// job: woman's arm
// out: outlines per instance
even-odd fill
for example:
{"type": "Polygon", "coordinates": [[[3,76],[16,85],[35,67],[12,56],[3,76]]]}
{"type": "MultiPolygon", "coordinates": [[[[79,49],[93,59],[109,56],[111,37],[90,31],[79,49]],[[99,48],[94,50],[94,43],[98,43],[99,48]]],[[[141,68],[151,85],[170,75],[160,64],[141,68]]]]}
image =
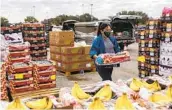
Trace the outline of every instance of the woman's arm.
{"type": "Polygon", "coordinates": [[[96,59],[97,57],[98,51],[98,47],[97,40],[96,37],[93,41],[92,46],[90,50],[90,56],[92,59],[96,59]]]}

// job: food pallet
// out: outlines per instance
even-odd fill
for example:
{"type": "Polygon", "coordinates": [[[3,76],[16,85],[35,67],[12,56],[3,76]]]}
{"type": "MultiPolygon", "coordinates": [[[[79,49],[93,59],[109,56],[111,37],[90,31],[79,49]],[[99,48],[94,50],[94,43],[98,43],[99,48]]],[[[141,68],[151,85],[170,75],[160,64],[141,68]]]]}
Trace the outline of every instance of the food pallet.
{"type": "Polygon", "coordinates": [[[57,71],[59,71],[63,73],[67,76],[73,75],[71,74],[75,72],[80,73],[82,71],[83,72],[84,71],[88,71],[95,72],[96,70],[96,68],[95,67],[89,68],[83,68],[71,70],[65,70],[61,68],[57,67],[56,66],[57,71]]]}
{"type": "Polygon", "coordinates": [[[23,93],[20,93],[12,94],[13,98],[19,97],[24,98],[31,98],[40,96],[45,95],[45,96],[48,95],[52,94],[52,95],[60,93],[59,92],[59,88],[50,88],[46,89],[36,90],[31,91],[27,91],[23,93]]]}

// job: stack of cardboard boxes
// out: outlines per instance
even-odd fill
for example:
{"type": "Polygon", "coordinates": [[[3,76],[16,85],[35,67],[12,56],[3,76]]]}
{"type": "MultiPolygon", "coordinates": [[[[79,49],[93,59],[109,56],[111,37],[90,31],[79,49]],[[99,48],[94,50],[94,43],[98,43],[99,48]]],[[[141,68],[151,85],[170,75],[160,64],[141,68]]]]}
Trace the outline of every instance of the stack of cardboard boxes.
{"type": "Polygon", "coordinates": [[[160,75],[168,76],[172,74],[172,10],[171,8],[171,13],[163,14],[161,18],[162,24],[161,28],[162,30],[161,36],[160,47],[160,60],[159,71],[160,75]]]}
{"type": "Polygon", "coordinates": [[[93,60],[89,57],[90,46],[74,46],[74,33],[71,31],[58,31],[60,32],[55,31],[50,33],[50,54],[51,60],[53,60],[57,62],[57,66],[56,64],[57,70],[62,71],[66,73],[66,75],[70,75],[71,72],[83,70],[92,70],[94,68],[94,64],[93,60]]]}
{"type": "Polygon", "coordinates": [[[159,74],[159,55],[160,41],[159,41],[161,33],[160,26],[160,20],[149,20],[147,23],[147,27],[145,31],[143,31],[140,33],[139,50],[139,56],[145,56],[145,62],[139,62],[139,75],[140,77],[144,77],[155,74],[159,74]]]}
{"type": "Polygon", "coordinates": [[[0,77],[1,85],[0,83],[1,88],[0,86],[1,90],[0,95],[0,99],[4,99],[2,100],[7,99],[7,94],[6,83],[7,85],[6,76],[6,68],[7,68],[6,64],[1,62],[0,67],[1,65],[0,73],[0,77]]]}
{"type": "Polygon", "coordinates": [[[43,24],[35,23],[25,23],[27,24],[23,24],[23,33],[24,41],[28,41],[30,43],[30,47],[32,60],[36,61],[40,60],[44,60],[47,59],[47,51],[46,42],[45,31],[44,26],[43,24]]]}

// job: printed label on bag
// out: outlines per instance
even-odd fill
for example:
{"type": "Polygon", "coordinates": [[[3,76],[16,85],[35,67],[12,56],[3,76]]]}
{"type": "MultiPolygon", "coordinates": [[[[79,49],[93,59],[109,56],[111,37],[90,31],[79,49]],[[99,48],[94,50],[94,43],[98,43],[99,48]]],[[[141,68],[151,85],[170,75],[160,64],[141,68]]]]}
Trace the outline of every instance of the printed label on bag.
{"type": "Polygon", "coordinates": [[[170,37],[166,37],[165,40],[167,42],[171,41],[170,40],[170,37]]]}
{"type": "Polygon", "coordinates": [[[152,43],[153,42],[149,43],[148,47],[152,47],[152,43]]]}
{"type": "Polygon", "coordinates": [[[24,75],[22,74],[15,74],[15,79],[23,79],[24,77],[24,75]]]}

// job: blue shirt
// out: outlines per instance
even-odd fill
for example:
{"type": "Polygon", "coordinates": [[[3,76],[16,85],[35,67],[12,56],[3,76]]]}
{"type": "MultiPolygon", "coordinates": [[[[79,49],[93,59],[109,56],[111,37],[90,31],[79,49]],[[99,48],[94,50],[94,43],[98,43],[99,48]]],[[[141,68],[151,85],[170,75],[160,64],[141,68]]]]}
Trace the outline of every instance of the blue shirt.
{"type": "MultiPolygon", "coordinates": [[[[96,36],[93,41],[92,44],[92,46],[90,50],[90,56],[93,58],[94,55],[98,55],[101,54],[106,53],[105,48],[104,40],[102,36],[100,35],[98,36],[96,36]]],[[[115,53],[116,53],[120,52],[120,48],[119,48],[116,38],[112,37],[109,37],[110,40],[113,44],[115,53]]]]}

